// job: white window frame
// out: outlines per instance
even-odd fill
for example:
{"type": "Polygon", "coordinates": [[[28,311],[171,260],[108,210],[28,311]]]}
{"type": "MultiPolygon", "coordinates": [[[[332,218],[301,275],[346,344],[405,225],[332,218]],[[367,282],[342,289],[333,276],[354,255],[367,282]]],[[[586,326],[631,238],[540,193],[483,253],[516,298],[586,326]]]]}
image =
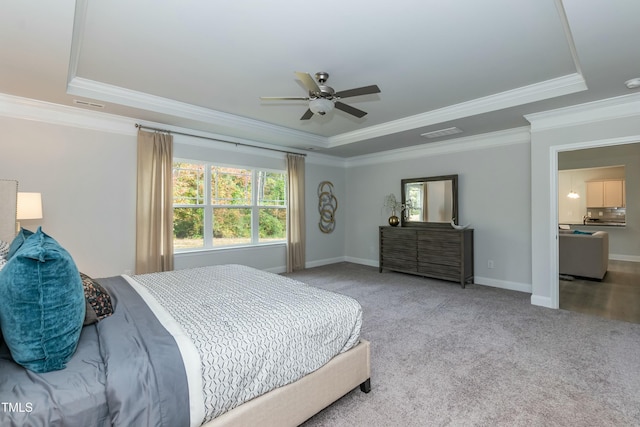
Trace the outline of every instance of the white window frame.
{"type": "Polygon", "coordinates": [[[193,248],[174,249],[174,254],[199,251],[206,251],[235,248],[286,244],[287,240],[288,229],[285,229],[285,238],[266,242],[259,242],[259,209],[285,209],[287,219],[288,217],[288,201],[286,200],[287,188],[286,170],[214,163],[205,161],[180,158],[174,158],[173,162],[204,165],[204,204],[173,204],[173,208],[203,208],[203,222],[204,226],[203,235],[203,247],[193,248]],[[211,167],[224,167],[247,170],[251,170],[251,205],[212,205],[212,187],[211,182],[212,174],[211,167]],[[251,242],[247,243],[223,245],[214,245],[213,228],[213,212],[215,208],[251,209],[251,242]],[[258,205],[258,197],[259,191],[254,187],[258,181],[258,172],[285,174],[285,205],[258,205]]]}

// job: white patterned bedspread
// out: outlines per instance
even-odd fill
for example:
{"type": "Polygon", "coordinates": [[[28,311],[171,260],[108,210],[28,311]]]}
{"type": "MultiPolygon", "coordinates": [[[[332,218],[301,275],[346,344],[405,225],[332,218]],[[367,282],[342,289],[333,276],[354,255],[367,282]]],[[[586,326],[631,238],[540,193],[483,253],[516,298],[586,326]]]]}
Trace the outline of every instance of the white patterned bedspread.
{"type": "Polygon", "coordinates": [[[128,278],[145,299],[150,300],[138,288],[143,287],[155,300],[151,306],[158,304],[172,316],[182,329],[182,333],[190,338],[200,356],[204,409],[204,417],[200,423],[204,423],[241,404],[273,389],[295,381],[321,367],[336,355],[358,344],[362,320],[362,307],[353,298],[316,288],[289,278],[239,265],[223,265],[133,276],[128,278]]]}

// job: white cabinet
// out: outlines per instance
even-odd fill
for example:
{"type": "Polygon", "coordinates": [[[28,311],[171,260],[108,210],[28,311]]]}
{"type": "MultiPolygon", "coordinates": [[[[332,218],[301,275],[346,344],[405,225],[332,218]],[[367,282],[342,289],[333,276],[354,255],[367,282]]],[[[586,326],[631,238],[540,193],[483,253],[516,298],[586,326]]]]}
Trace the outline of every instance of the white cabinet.
{"type": "Polygon", "coordinates": [[[604,192],[603,181],[586,181],[587,207],[604,207],[604,192]]]}
{"type": "Polygon", "coordinates": [[[590,181],[586,182],[587,194],[587,207],[625,207],[625,196],[624,194],[625,184],[624,180],[612,179],[610,180],[606,180],[590,181]]]}
{"type": "Polygon", "coordinates": [[[623,198],[623,180],[608,180],[604,182],[604,207],[624,207],[623,198]]]}

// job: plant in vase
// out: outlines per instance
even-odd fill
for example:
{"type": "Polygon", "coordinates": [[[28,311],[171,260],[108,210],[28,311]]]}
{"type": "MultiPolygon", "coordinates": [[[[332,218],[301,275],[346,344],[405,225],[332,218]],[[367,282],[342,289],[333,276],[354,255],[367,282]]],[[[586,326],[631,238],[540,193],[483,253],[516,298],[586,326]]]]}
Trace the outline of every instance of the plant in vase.
{"type": "Polygon", "coordinates": [[[403,211],[404,207],[402,203],[398,202],[394,194],[393,193],[386,196],[385,195],[384,206],[392,211],[388,221],[390,225],[395,226],[399,225],[400,220],[396,214],[397,210],[403,211]]]}

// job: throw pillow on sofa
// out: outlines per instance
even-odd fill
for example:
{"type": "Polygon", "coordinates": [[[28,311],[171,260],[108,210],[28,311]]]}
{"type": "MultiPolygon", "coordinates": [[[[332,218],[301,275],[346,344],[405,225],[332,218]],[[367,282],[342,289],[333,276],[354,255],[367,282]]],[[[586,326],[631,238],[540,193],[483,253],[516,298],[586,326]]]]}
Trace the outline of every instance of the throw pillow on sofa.
{"type": "Polygon", "coordinates": [[[9,348],[14,361],[28,369],[39,373],[63,369],[76,350],[85,315],[85,301],[82,281],[76,266],[70,254],[53,239],[39,228],[36,232],[27,237],[0,272],[0,325],[5,342],[9,348]]]}

